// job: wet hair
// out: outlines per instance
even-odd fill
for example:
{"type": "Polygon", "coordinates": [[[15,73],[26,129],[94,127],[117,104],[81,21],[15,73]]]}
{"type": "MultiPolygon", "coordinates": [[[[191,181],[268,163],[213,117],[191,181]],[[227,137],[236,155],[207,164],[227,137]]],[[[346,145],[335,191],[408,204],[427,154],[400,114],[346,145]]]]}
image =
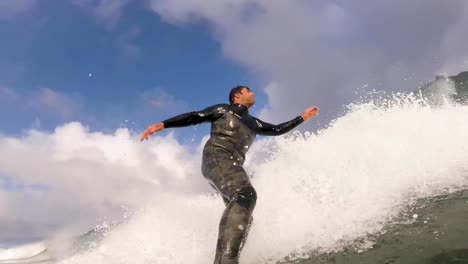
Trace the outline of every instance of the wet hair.
{"type": "Polygon", "coordinates": [[[250,90],[251,89],[246,86],[239,85],[231,89],[230,93],[229,94],[229,100],[230,104],[234,104],[235,94],[237,94],[241,93],[242,89],[246,88],[246,89],[250,90]]]}

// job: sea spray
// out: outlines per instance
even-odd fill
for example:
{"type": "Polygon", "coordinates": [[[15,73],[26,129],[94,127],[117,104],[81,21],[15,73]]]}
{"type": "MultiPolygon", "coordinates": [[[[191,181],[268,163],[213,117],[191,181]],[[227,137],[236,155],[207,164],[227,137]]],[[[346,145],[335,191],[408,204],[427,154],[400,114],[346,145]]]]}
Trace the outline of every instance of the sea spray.
{"type": "MultiPolygon", "coordinates": [[[[371,103],[350,106],[349,112],[318,133],[296,134],[269,139],[267,144],[274,145],[275,152],[261,164],[249,164],[248,171],[254,174],[253,183],[258,193],[257,206],[254,213],[254,222],[241,258],[242,263],[274,263],[287,257],[306,258],[310,253],[335,252],[357,241],[370,248],[372,241],[366,242],[365,238],[383,230],[386,225],[392,224],[405,209],[417,199],[466,188],[468,182],[466,161],[468,157],[468,125],[465,121],[468,114],[468,107],[450,104],[436,108],[426,104],[403,98],[397,103],[384,106],[371,103]]],[[[118,227],[105,238],[97,249],[66,259],[61,263],[131,263],[209,263],[213,258],[219,220],[224,207],[219,196],[201,194],[166,193],[156,195],[129,223],[118,227]]],[[[256,155],[254,148],[249,155],[256,155]]]]}

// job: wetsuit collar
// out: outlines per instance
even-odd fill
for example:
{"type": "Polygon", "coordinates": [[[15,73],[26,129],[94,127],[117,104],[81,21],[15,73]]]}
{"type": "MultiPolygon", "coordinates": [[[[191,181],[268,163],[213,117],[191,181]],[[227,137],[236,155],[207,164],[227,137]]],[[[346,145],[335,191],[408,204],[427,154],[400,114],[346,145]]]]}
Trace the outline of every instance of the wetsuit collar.
{"type": "Polygon", "coordinates": [[[240,104],[232,104],[231,107],[232,111],[238,115],[241,116],[248,113],[248,107],[244,105],[240,104]]]}

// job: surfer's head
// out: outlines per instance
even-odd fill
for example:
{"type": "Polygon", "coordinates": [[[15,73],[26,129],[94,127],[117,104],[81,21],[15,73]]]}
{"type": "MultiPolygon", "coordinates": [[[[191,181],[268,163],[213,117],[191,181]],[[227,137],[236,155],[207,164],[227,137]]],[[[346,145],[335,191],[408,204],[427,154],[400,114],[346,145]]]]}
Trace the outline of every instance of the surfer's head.
{"type": "Polygon", "coordinates": [[[251,107],[255,102],[255,95],[247,86],[243,86],[239,85],[233,88],[232,88],[229,94],[229,98],[230,104],[239,104],[244,105],[248,107],[251,107]]]}

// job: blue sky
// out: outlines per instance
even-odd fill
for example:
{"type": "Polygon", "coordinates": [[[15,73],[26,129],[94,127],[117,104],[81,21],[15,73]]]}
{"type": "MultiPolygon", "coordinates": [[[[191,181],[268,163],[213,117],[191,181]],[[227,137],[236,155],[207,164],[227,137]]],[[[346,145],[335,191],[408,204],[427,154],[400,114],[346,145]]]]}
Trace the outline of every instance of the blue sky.
{"type": "MultiPolygon", "coordinates": [[[[149,124],[182,112],[200,109],[215,103],[225,102],[229,89],[239,83],[252,87],[257,95],[257,104],[253,112],[266,121],[278,123],[299,115],[307,106],[318,105],[321,111],[315,121],[303,126],[303,129],[323,128],[333,119],[343,114],[344,106],[360,98],[355,91],[374,90],[391,92],[412,91],[439,73],[455,74],[468,67],[464,30],[468,23],[466,16],[468,7],[464,1],[454,1],[449,4],[434,0],[409,3],[402,0],[390,4],[361,0],[353,4],[341,1],[278,1],[248,0],[230,1],[172,0],[70,0],[62,1],[17,0],[0,2],[0,133],[18,135],[31,128],[52,131],[56,126],[77,120],[94,131],[110,132],[123,125],[140,132],[149,124]]],[[[203,127],[200,135],[209,131],[203,127]]]]}
{"type": "Polygon", "coordinates": [[[220,44],[214,40],[209,28],[201,22],[184,25],[173,25],[161,21],[160,17],[137,3],[128,5],[121,13],[121,18],[115,21],[104,21],[95,16],[91,7],[80,6],[70,1],[39,1],[25,13],[0,21],[0,34],[3,39],[0,43],[0,85],[10,92],[10,97],[3,94],[0,132],[10,134],[17,134],[29,128],[52,130],[59,124],[77,120],[88,126],[93,130],[112,131],[123,125],[140,131],[149,124],[182,112],[194,110],[219,102],[227,102],[227,94],[230,88],[238,84],[255,85],[259,82],[240,65],[225,57],[220,50],[220,44]]]}

